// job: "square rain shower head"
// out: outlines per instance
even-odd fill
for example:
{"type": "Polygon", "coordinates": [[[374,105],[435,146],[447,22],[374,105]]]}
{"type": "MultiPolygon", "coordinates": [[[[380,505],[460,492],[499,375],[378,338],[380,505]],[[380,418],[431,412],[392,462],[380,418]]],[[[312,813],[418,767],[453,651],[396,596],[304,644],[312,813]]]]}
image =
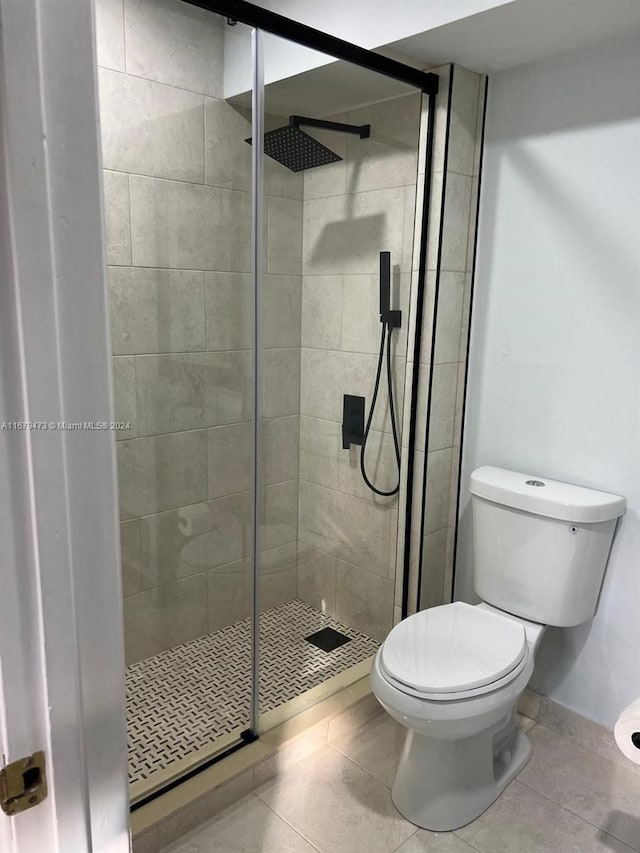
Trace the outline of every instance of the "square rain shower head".
{"type": "MultiPolygon", "coordinates": [[[[264,153],[276,160],[293,172],[297,172],[338,161],[344,159],[296,126],[290,124],[264,133],[264,153]]],[[[251,144],[251,139],[245,140],[251,144]]]]}

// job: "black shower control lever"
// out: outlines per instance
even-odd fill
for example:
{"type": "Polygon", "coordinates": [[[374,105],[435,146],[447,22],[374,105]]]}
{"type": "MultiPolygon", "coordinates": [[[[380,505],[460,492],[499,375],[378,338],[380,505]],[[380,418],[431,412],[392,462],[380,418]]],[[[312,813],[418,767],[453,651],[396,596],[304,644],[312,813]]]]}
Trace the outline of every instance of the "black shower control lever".
{"type": "Polygon", "coordinates": [[[401,327],[402,312],[398,310],[390,310],[391,288],[391,257],[389,251],[384,251],[380,253],[380,323],[386,323],[389,329],[397,328],[401,327]]]}
{"type": "Polygon", "coordinates": [[[344,394],[343,399],[342,445],[343,449],[349,449],[351,444],[362,445],[364,440],[365,418],[365,397],[359,396],[344,394]]]}

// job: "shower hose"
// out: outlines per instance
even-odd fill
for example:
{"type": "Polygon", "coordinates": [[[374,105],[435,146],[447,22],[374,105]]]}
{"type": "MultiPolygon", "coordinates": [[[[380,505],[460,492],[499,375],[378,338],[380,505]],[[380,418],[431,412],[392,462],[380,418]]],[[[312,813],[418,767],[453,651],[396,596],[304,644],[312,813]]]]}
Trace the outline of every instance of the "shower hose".
{"type": "Polygon", "coordinates": [[[390,497],[398,493],[400,485],[400,466],[401,458],[394,402],[391,363],[391,335],[392,329],[387,321],[383,321],[379,355],[374,390],[370,409],[364,432],[360,458],[360,467],[363,480],[371,491],[382,497],[390,497]],[[386,368],[390,415],[398,477],[398,481],[395,487],[388,491],[379,489],[371,482],[366,472],[365,461],[365,451],[378,396],[386,346],[386,368]]]}

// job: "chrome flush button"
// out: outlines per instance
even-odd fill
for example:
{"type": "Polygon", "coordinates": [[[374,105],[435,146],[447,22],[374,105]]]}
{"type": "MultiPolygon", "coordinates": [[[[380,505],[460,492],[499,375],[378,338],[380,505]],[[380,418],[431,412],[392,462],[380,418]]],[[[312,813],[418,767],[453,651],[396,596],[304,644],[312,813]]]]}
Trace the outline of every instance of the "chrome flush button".
{"type": "Polygon", "coordinates": [[[526,485],[536,487],[543,487],[546,485],[544,482],[537,480],[531,479],[533,480],[528,480],[526,481],[526,485]]]}

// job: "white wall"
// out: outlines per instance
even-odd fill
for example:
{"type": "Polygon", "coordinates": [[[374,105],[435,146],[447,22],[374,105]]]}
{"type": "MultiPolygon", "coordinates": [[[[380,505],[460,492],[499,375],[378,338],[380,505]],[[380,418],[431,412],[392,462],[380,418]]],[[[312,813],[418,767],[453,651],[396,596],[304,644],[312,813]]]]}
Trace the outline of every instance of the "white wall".
{"type": "MultiPolygon", "coordinates": [[[[463,488],[473,467],[489,463],[625,494],[629,508],[619,527],[594,622],[569,630],[548,630],[540,649],[532,687],[596,721],[612,725],[621,707],[640,694],[640,528],[640,180],[640,40],[633,39],[576,52],[548,64],[528,66],[494,76],[490,80],[464,453],[463,488]]],[[[463,500],[458,565],[458,597],[472,598],[472,534],[469,501],[463,500]]]]}
{"type": "MultiPolygon", "coordinates": [[[[271,11],[371,50],[391,43],[503,5],[509,5],[514,0],[403,0],[391,9],[387,0],[324,0],[320,4],[305,0],[259,0],[256,4],[271,11]]],[[[265,81],[268,84],[335,61],[330,57],[266,34],[264,39],[265,81]]],[[[251,90],[251,63],[247,62],[249,30],[242,27],[231,28],[225,27],[225,72],[224,95],[227,99],[251,90]]]]}

